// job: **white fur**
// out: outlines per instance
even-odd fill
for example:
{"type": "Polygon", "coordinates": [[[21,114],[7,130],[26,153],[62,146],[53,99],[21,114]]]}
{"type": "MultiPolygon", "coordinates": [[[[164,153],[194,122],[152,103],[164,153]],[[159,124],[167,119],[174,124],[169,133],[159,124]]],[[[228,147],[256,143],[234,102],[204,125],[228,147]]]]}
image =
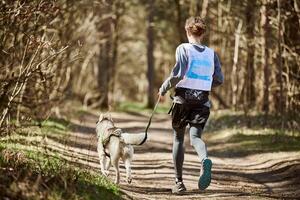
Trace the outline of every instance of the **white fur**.
{"type": "Polygon", "coordinates": [[[104,149],[101,141],[108,136],[109,132],[108,129],[115,128],[114,124],[110,116],[106,117],[101,114],[97,123],[96,130],[98,138],[98,148],[97,148],[99,156],[100,162],[100,168],[103,175],[108,176],[110,165],[114,166],[115,174],[115,182],[117,185],[120,181],[119,163],[120,157],[125,165],[126,173],[126,179],[129,184],[132,180],[131,173],[131,164],[134,152],[134,150],[131,144],[139,144],[144,140],[145,133],[137,134],[122,133],[120,137],[112,136],[107,144],[104,149]],[[109,153],[110,158],[105,155],[105,152],[109,153]]]}
{"type": "Polygon", "coordinates": [[[126,144],[137,145],[138,145],[143,141],[146,136],[144,132],[142,133],[136,133],[132,134],[128,133],[122,133],[122,137],[124,140],[126,144]]]}

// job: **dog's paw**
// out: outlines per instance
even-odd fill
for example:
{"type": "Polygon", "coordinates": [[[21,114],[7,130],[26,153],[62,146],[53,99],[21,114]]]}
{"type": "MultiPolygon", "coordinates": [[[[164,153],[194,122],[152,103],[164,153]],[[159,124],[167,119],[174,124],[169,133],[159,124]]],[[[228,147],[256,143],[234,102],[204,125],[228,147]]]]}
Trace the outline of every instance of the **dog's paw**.
{"type": "Polygon", "coordinates": [[[101,171],[102,175],[106,177],[107,177],[109,173],[105,170],[106,171],[101,171]]]}

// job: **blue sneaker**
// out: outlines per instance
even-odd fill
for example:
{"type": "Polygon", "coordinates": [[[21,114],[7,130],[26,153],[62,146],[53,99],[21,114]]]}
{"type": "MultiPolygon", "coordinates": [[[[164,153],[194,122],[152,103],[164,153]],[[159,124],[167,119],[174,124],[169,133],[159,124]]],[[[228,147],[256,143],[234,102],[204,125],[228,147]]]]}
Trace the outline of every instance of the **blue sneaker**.
{"type": "Polygon", "coordinates": [[[210,185],[211,181],[211,175],[212,161],[210,159],[206,158],[202,161],[201,172],[200,170],[200,175],[198,183],[198,187],[200,190],[204,190],[210,185]]]}

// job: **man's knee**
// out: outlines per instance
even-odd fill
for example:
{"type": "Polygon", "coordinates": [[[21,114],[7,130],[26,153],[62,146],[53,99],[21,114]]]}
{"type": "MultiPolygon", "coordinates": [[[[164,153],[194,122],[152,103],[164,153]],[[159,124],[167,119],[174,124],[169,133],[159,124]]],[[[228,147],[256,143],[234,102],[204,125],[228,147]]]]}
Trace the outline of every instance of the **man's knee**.
{"type": "Polygon", "coordinates": [[[184,134],[185,130],[183,129],[175,128],[174,131],[174,137],[175,141],[182,142],[183,142],[184,138],[184,134]]]}
{"type": "Polygon", "coordinates": [[[197,126],[191,126],[189,131],[190,133],[190,137],[193,138],[191,137],[196,138],[201,138],[202,128],[197,126]]]}
{"type": "Polygon", "coordinates": [[[202,145],[200,146],[204,145],[204,143],[201,139],[201,137],[202,129],[198,127],[191,127],[190,130],[190,137],[191,145],[195,146],[196,145],[202,145]]]}

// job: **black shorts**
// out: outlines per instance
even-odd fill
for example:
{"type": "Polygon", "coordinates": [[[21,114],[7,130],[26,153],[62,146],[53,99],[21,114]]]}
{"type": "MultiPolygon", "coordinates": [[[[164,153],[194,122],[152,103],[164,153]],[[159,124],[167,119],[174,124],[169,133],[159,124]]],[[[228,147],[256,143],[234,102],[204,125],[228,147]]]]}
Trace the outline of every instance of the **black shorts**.
{"type": "Polygon", "coordinates": [[[176,88],[175,93],[176,91],[175,96],[179,96],[185,100],[182,104],[178,104],[178,103],[173,104],[171,110],[172,120],[172,124],[173,128],[182,128],[188,125],[189,124],[199,126],[203,129],[205,125],[210,114],[210,108],[202,104],[207,103],[208,99],[209,92],[204,91],[200,91],[183,88],[176,88]]]}
{"type": "Polygon", "coordinates": [[[210,113],[210,108],[201,104],[174,104],[171,112],[172,118],[172,127],[175,128],[183,128],[187,126],[188,124],[198,126],[202,128],[203,129],[209,117],[210,113]]]}

